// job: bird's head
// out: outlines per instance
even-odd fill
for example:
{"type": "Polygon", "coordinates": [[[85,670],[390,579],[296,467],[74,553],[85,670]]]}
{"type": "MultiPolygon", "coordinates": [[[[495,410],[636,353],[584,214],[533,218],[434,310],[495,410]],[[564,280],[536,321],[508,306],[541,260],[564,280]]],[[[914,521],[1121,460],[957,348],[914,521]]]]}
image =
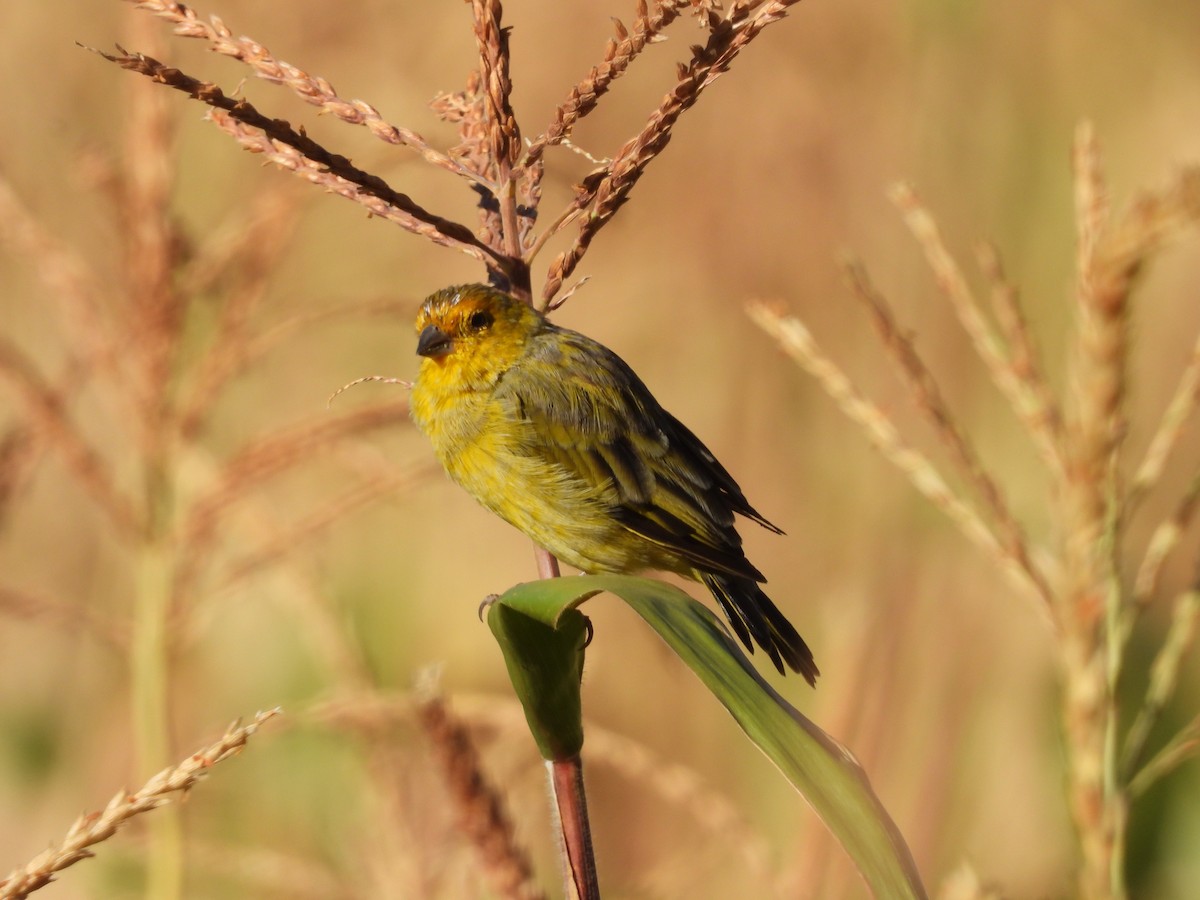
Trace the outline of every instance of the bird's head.
{"type": "Polygon", "coordinates": [[[463,389],[475,389],[491,384],[520,358],[530,337],[537,333],[545,324],[543,317],[526,303],[485,285],[475,284],[445,288],[434,293],[422,303],[415,325],[418,335],[417,354],[423,357],[421,377],[451,378],[463,389]]]}

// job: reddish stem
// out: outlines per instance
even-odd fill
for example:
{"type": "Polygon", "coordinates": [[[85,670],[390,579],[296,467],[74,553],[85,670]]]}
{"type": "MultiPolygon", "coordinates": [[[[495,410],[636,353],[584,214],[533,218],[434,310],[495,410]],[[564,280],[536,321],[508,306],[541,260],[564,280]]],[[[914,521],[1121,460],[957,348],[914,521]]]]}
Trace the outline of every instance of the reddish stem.
{"type": "Polygon", "coordinates": [[[565,869],[564,877],[570,896],[582,900],[599,900],[600,895],[586,802],[581,756],[575,755],[565,759],[549,761],[550,778],[558,814],[565,869]]]}

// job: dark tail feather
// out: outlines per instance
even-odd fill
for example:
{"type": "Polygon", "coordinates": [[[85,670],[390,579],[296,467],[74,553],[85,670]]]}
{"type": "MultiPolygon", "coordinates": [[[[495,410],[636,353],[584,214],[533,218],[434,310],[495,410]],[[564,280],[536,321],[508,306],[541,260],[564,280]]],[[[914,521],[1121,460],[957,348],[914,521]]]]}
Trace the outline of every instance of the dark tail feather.
{"type": "Polygon", "coordinates": [[[712,593],[738,638],[753,652],[755,642],[763,649],[781,674],[785,673],[785,666],[802,675],[809,684],[814,686],[819,672],[810,649],[792,625],[757,584],[748,578],[701,573],[700,578],[712,593]]]}

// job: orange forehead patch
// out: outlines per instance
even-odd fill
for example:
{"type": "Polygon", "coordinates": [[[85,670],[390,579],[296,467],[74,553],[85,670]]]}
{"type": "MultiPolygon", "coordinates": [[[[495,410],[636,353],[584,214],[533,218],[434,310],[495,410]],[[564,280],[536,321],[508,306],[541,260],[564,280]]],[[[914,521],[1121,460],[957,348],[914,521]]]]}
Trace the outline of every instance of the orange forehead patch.
{"type": "Polygon", "coordinates": [[[508,297],[481,286],[470,285],[439,291],[427,298],[422,305],[416,320],[416,328],[419,332],[429,325],[435,325],[448,333],[453,333],[464,330],[462,326],[473,314],[481,310],[497,313],[504,307],[508,297]]]}

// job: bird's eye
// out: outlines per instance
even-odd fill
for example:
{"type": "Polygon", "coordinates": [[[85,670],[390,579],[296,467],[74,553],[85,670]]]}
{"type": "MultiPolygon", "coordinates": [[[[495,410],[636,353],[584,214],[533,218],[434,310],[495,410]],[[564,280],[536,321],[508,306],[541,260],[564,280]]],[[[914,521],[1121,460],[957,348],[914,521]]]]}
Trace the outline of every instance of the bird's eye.
{"type": "Polygon", "coordinates": [[[476,311],[469,316],[468,321],[468,327],[473,331],[480,331],[485,329],[491,325],[494,320],[492,314],[486,311],[476,311]]]}

